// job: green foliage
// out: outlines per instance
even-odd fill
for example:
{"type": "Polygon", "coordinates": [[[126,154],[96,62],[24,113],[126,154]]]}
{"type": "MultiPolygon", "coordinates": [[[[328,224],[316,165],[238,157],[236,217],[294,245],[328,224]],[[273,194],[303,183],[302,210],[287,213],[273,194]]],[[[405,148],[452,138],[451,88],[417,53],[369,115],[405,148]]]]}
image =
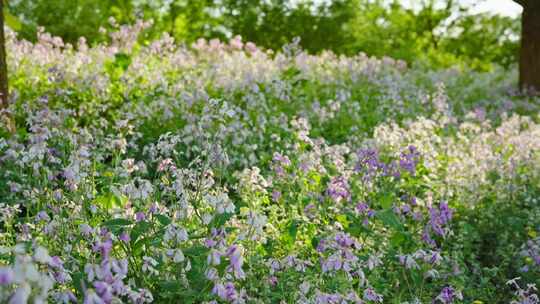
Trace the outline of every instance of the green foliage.
{"type": "Polygon", "coordinates": [[[39,27],[44,27],[46,31],[61,37],[68,42],[76,42],[82,35],[92,41],[103,39],[98,30],[100,26],[104,26],[106,22],[113,3],[113,1],[87,0],[74,1],[54,0],[48,0],[46,1],[9,1],[8,4],[9,11],[14,15],[19,17],[19,20],[22,25],[18,31],[23,38],[34,41],[39,27]]]}
{"type": "Polygon", "coordinates": [[[354,54],[361,52],[380,57],[388,56],[411,63],[421,61],[437,66],[466,65],[481,70],[490,70],[494,63],[507,67],[517,62],[519,22],[515,19],[487,14],[472,14],[470,8],[462,6],[452,0],[441,2],[430,0],[422,1],[415,9],[406,7],[399,1],[338,0],[330,1],[305,0],[301,1],[279,0],[265,1],[243,0],[166,1],[102,0],[65,1],[53,0],[38,0],[34,1],[10,1],[7,23],[25,39],[34,40],[39,26],[70,43],[75,43],[82,35],[92,42],[101,41],[107,38],[98,28],[110,28],[109,17],[113,17],[119,24],[132,23],[139,19],[153,20],[153,26],[147,33],[149,37],[158,37],[167,32],[178,41],[190,44],[201,38],[224,38],[238,35],[267,49],[277,50],[299,36],[302,48],[312,53],[330,50],[338,54],[354,54]]]}

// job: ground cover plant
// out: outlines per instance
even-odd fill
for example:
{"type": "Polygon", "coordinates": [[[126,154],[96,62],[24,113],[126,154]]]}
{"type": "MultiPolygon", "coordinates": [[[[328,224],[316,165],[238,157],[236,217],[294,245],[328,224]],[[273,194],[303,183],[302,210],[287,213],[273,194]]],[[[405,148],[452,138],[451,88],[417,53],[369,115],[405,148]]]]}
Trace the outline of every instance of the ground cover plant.
{"type": "Polygon", "coordinates": [[[41,31],[35,44],[18,39],[8,30],[8,64],[12,89],[10,111],[18,129],[14,135],[2,130],[0,141],[0,302],[12,303],[494,303],[539,303],[536,287],[540,282],[540,131],[539,100],[514,92],[515,72],[504,70],[483,73],[462,69],[432,70],[388,58],[371,58],[363,54],[347,57],[326,52],[311,56],[293,42],[278,52],[269,52],[237,37],[227,42],[201,40],[189,47],[177,46],[167,34],[157,41],[139,41],[137,35],[149,25],[140,21],[132,26],[117,26],[108,42],[89,47],[82,37],[75,47],[41,31]]]}

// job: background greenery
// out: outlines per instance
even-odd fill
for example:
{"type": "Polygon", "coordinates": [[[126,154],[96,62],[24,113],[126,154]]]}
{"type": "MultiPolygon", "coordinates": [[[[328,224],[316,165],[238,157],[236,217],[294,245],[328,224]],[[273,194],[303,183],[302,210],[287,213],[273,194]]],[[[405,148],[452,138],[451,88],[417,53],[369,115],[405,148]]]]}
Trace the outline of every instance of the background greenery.
{"type": "Polygon", "coordinates": [[[146,35],[147,40],[168,32],[176,41],[191,44],[199,38],[215,38],[226,39],[238,34],[246,41],[251,41],[262,47],[277,50],[298,36],[302,48],[312,53],[330,50],[338,54],[355,54],[359,52],[377,56],[388,56],[410,62],[422,62],[441,67],[465,65],[481,70],[491,70],[495,64],[508,67],[517,62],[517,55],[520,26],[518,19],[488,14],[473,14],[471,7],[466,7],[453,0],[420,0],[416,9],[405,8],[399,1],[365,0],[341,0],[325,1],[303,0],[271,0],[267,1],[249,0],[79,0],[75,1],[53,0],[39,0],[31,1],[9,0],[8,5],[9,13],[17,18],[17,22],[10,22],[24,39],[35,41],[38,26],[43,26],[46,31],[61,37],[67,42],[74,43],[83,35],[91,44],[107,39],[98,29],[111,27],[110,17],[114,17],[117,23],[131,23],[138,19],[153,19],[153,25],[146,35]]]}

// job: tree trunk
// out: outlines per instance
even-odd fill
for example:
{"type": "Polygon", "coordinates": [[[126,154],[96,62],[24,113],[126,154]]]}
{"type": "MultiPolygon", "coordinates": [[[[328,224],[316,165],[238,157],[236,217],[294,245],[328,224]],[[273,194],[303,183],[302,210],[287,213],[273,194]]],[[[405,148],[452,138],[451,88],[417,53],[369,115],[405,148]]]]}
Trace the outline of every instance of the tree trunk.
{"type": "Polygon", "coordinates": [[[8,102],[8,82],[7,69],[6,54],[5,45],[4,24],[3,1],[4,0],[0,0],[0,110],[7,108],[8,102]]]}
{"type": "Polygon", "coordinates": [[[9,94],[6,53],[5,44],[4,21],[4,0],[0,0],[0,126],[4,126],[9,133],[14,133],[16,129],[14,121],[9,113],[5,111],[8,106],[8,100],[9,94]]]}
{"type": "Polygon", "coordinates": [[[540,0],[529,0],[527,1],[520,1],[523,6],[522,23],[521,52],[520,53],[519,83],[521,89],[528,92],[540,93],[540,0]]]}

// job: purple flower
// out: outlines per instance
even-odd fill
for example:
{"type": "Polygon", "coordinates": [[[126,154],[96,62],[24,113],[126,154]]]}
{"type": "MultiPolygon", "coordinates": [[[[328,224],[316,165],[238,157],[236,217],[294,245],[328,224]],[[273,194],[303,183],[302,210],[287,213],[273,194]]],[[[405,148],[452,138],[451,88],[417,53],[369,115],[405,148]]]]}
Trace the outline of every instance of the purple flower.
{"type": "Polygon", "coordinates": [[[12,269],[7,267],[0,267],[0,285],[7,285],[12,283],[14,278],[14,273],[12,269]]]}
{"type": "Polygon", "coordinates": [[[484,121],[486,117],[486,113],[485,109],[481,107],[478,107],[474,109],[474,113],[476,117],[476,119],[480,121],[484,121]]]}
{"type": "Polygon", "coordinates": [[[280,191],[276,190],[275,189],[272,193],[272,199],[275,203],[276,202],[280,199],[282,194],[281,193],[280,191]]]}
{"type": "Polygon", "coordinates": [[[435,265],[439,264],[442,259],[442,257],[439,251],[432,251],[431,256],[426,256],[426,260],[431,264],[435,265]]]}
{"type": "Polygon", "coordinates": [[[157,202],[153,202],[155,203],[152,203],[149,209],[149,212],[152,214],[156,214],[159,210],[159,206],[157,202]]]}
{"type": "Polygon", "coordinates": [[[222,254],[218,250],[212,249],[209,254],[207,258],[207,263],[211,265],[220,265],[221,263],[221,258],[222,254]]]}
{"type": "Polygon", "coordinates": [[[97,281],[93,283],[93,285],[97,293],[100,297],[103,300],[108,303],[112,301],[113,294],[112,291],[112,287],[108,284],[105,282],[101,281],[97,281]]]}
{"type": "Polygon", "coordinates": [[[382,295],[376,293],[374,289],[370,287],[366,289],[365,288],[363,295],[363,299],[366,301],[370,301],[382,303],[383,299],[382,295]]]}
{"type": "Polygon", "coordinates": [[[106,302],[97,295],[94,290],[89,289],[85,294],[83,304],[106,304],[106,302]]]}
{"type": "Polygon", "coordinates": [[[139,222],[145,220],[146,217],[144,213],[142,212],[138,212],[135,214],[135,218],[137,222],[139,222]]]}
{"type": "Polygon", "coordinates": [[[427,244],[431,246],[435,246],[436,244],[434,240],[431,237],[427,229],[424,229],[421,239],[427,244]]]}
{"type": "Polygon", "coordinates": [[[349,191],[349,188],[348,183],[345,177],[341,176],[337,177],[332,177],[326,191],[327,195],[331,197],[333,201],[337,202],[341,202],[342,200],[349,201],[351,197],[351,195],[349,191]]]}
{"type": "Polygon", "coordinates": [[[211,239],[206,239],[205,242],[205,246],[209,248],[215,247],[214,246],[218,243],[215,240],[211,239]]]}
{"type": "Polygon", "coordinates": [[[333,255],[329,257],[329,258],[321,260],[321,268],[323,272],[336,271],[341,269],[343,265],[343,261],[340,257],[336,255],[333,255]]]}
{"type": "Polygon", "coordinates": [[[379,160],[378,150],[374,149],[366,148],[368,149],[362,149],[358,151],[357,155],[358,159],[358,163],[356,165],[355,171],[363,173],[365,178],[369,179],[381,168],[382,164],[379,160]]]}
{"type": "Polygon", "coordinates": [[[350,238],[347,234],[343,233],[339,233],[335,235],[335,240],[337,244],[343,247],[348,247],[352,246],[355,242],[354,240],[350,238]]]}
{"type": "Polygon", "coordinates": [[[276,286],[278,282],[278,278],[275,276],[270,276],[268,279],[269,284],[272,286],[276,286]]]}
{"type": "Polygon", "coordinates": [[[223,300],[229,301],[233,301],[237,299],[238,298],[238,294],[233,283],[232,282],[228,282],[224,284],[218,283],[215,284],[213,290],[211,291],[223,300]]]}
{"type": "Polygon", "coordinates": [[[226,253],[230,260],[230,266],[228,267],[228,271],[232,271],[234,274],[236,278],[241,279],[245,277],[245,273],[242,269],[243,261],[242,252],[241,248],[235,245],[231,245],[228,249],[226,253]]]}
{"type": "Polygon", "coordinates": [[[129,243],[130,239],[130,237],[128,233],[124,231],[119,235],[119,239],[124,242],[127,243],[129,243]]]}
{"type": "Polygon", "coordinates": [[[38,222],[41,221],[47,222],[51,219],[50,218],[46,212],[45,211],[41,211],[36,215],[36,219],[38,222]]]}
{"type": "Polygon", "coordinates": [[[316,206],[314,204],[310,203],[304,209],[304,213],[310,218],[314,217],[315,216],[316,206]]]}
{"type": "Polygon", "coordinates": [[[417,150],[416,147],[411,145],[412,146],[409,146],[407,150],[401,153],[400,162],[399,160],[400,167],[406,171],[408,171],[411,175],[415,175],[416,171],[416,167],[418,163],[420,158],[420,154],[417,150]]]}
{"type": "Polygon", "coordinates": [[[81,224],[79,227],[79,229],[82,235],[85,236],[90,236],[93,230],[92,227],[87,224],[81,224]]]}
{"type": "Polygon", "coordinates": [[[77,298],[72,291],[68,290],[64,290],[63,292],[60,292],[54,296],[55,301],[59,303],[71,303],[69,302],[77,303],[77,298]]]}
{"type": "Polygon", "coordinates": [[[93,250],[96,252],[100,252],[101,254],[104,258],[108,257],[110,252],[112,248],[112,241],[109,239],[104,240],[106,241],[99,241],[93,246],[93,250]]]}
{"type": "MultiPolygon", "coordinates": [[[[446,202],[442,202],[438,208],[434,207],[429,207],[429,213],[430,217],[429,222],[429,228],[437,235],[445,237],[448,232],[448,228],[444,227],[451,221],[453,214],[452,208],[451,210],[446,202]]],[[[427,233],[426,229],[424,232],[427,233]]]]}
{"type": "Polygon", "coordinates": [[[325,239],[321,239],[323,240],[320,240],[317,246],[317,251],[320,252],[324,252],[327,248],[327,241],[325,239]]]}
{"type": "Polygon", "coordinates": [[[111,267],[114,272],[122,277],[126,277],[128,272],[128,262],[126,259],[123,259],[119,260],[113,260],[111,263],[111,267]]]}
{"type": "Polygon", "coordinates": [[[175,168],[174,164],[172,159],[168,158],[161,161],[158,166],[158,172],[162,172],[168,170],[169,168],[174,170],[175,168]]]}
{"type": "Polygon", "coordinates": [[[287,155],[285,156],[279,153],[274,153],[273,157],[273,161],[280,164],[284,166],[290,166],[291,164],[291,162],[287,155]]]}
{"type": "Polygon", "coordinates": [[[281,177],[285,176],[285,168],[291,165],[291,162],[289,158],[279,153],[274,153],[273,159],[274,165],[274,169],[277,175],[281,177]]]}
{"type": "Polygon", "coordinates": [[[368,211],[369,207],[366,203],[361,202],[357,204],[356,209],[359,213],[364,213],[368,211]]]}
{"type": "Polygon", "coordinates": [[[435,301],[439,301],[445,304],[449,304],[454,302],[454,300],[461,300],[462,296],[460,292],[458,291],[456,292],[452,287],[448,286],[442,289],[441,293],[437,296],[435,301]]]}
{"type": "Polygon", "coordinates": [[[363,180],[368,181],[375,177],[379,172],[383,176],[393,176],[399,179],[400,174],[397,163],[394,161],[389,163],[385,163],[380,160],[378,151],[375,149],[362,149],[357,152],[358,161],[355,168],[355,171],[363,174],[363,180]]]}
{"type": "Polygon", "coordinates": [[[51,258],[51,262],[50,260],[49,265],[55,268],[63,268],[63,261],[58,256],[54,256],[52,257],[51,258]]]}

